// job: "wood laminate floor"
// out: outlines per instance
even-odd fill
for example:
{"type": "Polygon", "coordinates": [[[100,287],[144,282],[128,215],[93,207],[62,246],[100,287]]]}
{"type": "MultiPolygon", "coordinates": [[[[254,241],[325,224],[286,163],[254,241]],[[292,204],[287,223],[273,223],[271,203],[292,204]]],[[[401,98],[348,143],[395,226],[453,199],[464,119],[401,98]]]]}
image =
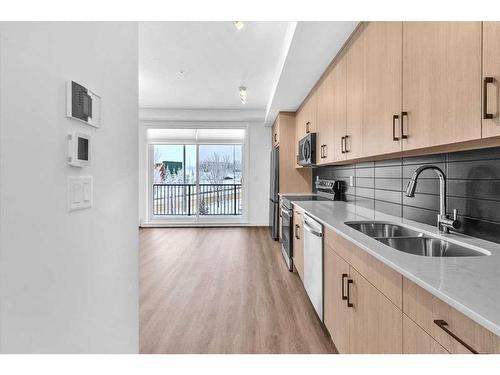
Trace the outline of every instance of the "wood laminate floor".
{"type": "Polygon", "coordinates": [[[336,353],[335,348],[316,316],[297,274],[288,272],[281,254],[278,243],[271,240],[268,229],[263,227],[246,227],[242,228],[166,228],[140,229],[140,353],[336,353]]]}

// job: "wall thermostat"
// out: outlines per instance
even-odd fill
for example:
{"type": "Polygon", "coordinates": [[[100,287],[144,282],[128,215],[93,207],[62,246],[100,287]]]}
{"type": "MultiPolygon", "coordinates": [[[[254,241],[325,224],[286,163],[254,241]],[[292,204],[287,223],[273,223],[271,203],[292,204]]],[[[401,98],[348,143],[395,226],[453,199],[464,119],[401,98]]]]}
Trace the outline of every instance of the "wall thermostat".
{"type": "Polygon", "coordinates": [[[78,120],[95,127],[100,127],[101,121],[101,97],[93,91],[74,81],[69,81],[67,84],[67,116],[74,119],[78,120]]]}
{"type": "Polygon", "coordinates": [[[90,164],[91,156],[91,137],[87,134],[77,132],[72,133],[68,134],[68,155],[67,160],[69,165],[77,167],[82,167],[86,166],[90,164]]]}

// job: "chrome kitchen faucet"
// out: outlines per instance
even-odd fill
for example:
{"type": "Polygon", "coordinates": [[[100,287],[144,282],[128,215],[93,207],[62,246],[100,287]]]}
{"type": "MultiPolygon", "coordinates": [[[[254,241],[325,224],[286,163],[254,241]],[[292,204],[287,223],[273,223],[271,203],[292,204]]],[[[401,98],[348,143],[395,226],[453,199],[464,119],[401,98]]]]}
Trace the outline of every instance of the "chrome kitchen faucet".
{"type": "Polygon", "coordinates": [[[437,224],[438,228],[441,233],[448,233],[450,229],[456,229],[460,228],[461,224],[457,217],[458,210],[454,209],[453,212],[453,219],[450,219],[447,214],[446,207],[446,177],[443,171],[439,167],[432,165],[423,165],[415,170],[407,186],[405,193],[407,197],[414,197],[418,176],[425,170],[434,170],[439,178],[439,193],[440,211],[438,215],[437,224]]]}

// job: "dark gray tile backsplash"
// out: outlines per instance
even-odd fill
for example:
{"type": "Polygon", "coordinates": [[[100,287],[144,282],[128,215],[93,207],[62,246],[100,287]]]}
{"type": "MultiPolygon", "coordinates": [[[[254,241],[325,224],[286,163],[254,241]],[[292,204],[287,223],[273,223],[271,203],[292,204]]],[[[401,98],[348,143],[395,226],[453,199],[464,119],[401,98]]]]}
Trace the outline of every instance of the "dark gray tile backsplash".
{"type": "Polygon", "coordinates": [[[424,164],[433,164],[442,169],[447,177],[447,205],[450,215],[454,208],[458,209],[459,217],[462,223],[461,232],[473,236],[500,243],[500,147],[486,149],[403,158],[338,166],[331,166],[316,168],[313,173],[313,177],[344,180],[346,188],[345,200],[360,206],[436,226],[437,215],[439,208],[439,180],[433,171],[426,171],[422,173],[418,182],[414,199],[404,196],[404,191],[409,180],[415,169],[424,164]],[[349,184],[351,175],[355,186],[349,184]]]}

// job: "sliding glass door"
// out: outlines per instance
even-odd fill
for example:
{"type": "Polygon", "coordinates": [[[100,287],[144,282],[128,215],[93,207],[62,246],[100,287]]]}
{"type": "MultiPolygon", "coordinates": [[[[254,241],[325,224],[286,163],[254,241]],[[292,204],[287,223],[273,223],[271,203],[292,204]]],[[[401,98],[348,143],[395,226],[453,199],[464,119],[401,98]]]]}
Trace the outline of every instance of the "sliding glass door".
{"type": "Polygon", "coordinates": [[[164,139],[160,142],[153,142],[149,144],[150,161],[149,166],[151,179],[151,216],[154,221],[163,219],[173,221],[197,220],[203,218],[218,218],[241,217],[243,213],[243,142],[226,143],[218,142],[206,143],[202,142],[190,144],[177,142],[173,143],[165,143],[173,139],[164,139]]]}

